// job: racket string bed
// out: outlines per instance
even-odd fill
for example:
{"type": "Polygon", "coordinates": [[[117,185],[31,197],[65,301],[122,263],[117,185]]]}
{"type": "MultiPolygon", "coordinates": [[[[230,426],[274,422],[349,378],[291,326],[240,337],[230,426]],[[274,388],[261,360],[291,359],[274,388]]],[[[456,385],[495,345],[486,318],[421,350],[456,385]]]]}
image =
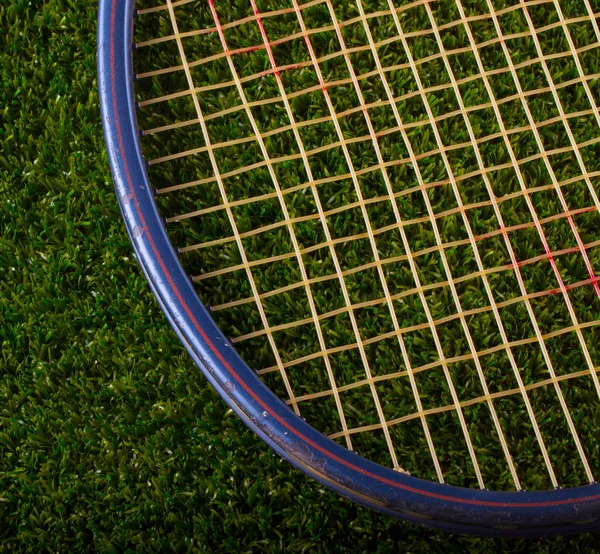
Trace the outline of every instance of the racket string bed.
{"type": "Polygon", "coordinates": [[[440,23],[436,12],[441,2],[419,1],[398,6],[386,1],[369,13],[361,0],[344,7],[328,0],[264,10],[250,0],[248,14],[233,21],[209,0],[197,29],[179,30],[198,2],[169,0],[163,5],[139,8],[138,18],[164,16],[171,24],[164,35],[137,40],[137,49],[177,45],[178,61],[173,66],[140,69],[137,79],[159,83],[183,72],[187,88],[158,96],[140,95],[141,114],[160,111],[143,133],[151,171],[205,156],[210,173],[187,181],[168,181],[158,186],[158,203],[191,195],[183,204],[195,209],[166,214],[168,226],[184,244],[178,243],[182,258],[229,247],[240,263],[217,264],[192,274],[202,296],[206,294],[215,315],[226,322],[228,311],[247,308],[256,311],[258,324],[251,330],[237,330],[231,341],[241,348],[265,339],[270,351],[257,357],[271,362],[257,368],[261,377],[279,375],[288,404],[298,415],[312,402],[332,398],[336,420],[326,425],[330,436],[353,450],[353,437],[381,432],[391,468],[413,471],[397,458],[404,446],[394,438],[394,428],[418,420],[437,480],[444,482],[449,459],[440,462],[429,417],[450,414],[456,418],[473,484],[487,487],[470,427],[475,423],[464,412],[474,406],[485,405],[506,468],[505,487],[520,490],[522,484],[515,440],[507,435],[507,418],[495,402],[514,397],[525,413],[551,487],[562,484],[554,469],[552,451],[530,394],[550,388],[579,461],[572,462],[590,483],[594,481],[588,445],[583,442],[563,387],[587,378],[599,396],[600,384],[586,332],[595,328],[597,320],[582,321],[569,294],[591,288],[600,297],[592,256],[600,244],[577,226],[600,209],[595,187],[600,171],[588,165],[582,153],[600,142],[599,135],[580,141],[571,127],[592,119],[600,127],[600,114],[592,89],[600,73],[585,73],[582,57],[595,52],[600,38],[596,16],[588,0],[583,14],[566,18],[557,0],[521,2],[498,9],[486,0],[487,13],[469,13],[469,3],[451,2],[454,19],[440,23]],[[583,360],[583,370],[561,374],[545,342],[574,336],[583,360]],[[391,397],[378,388],[407,378],[414,409],[395,418],[385,414],[391,397]],[[244,273],[250,294],[222,301],[210,293],[221,279],[244,273]],[[486,360],[501,354],[515,386],[494,391],[486,376],[486,360]],[[168,133],[183,133],[200,126],[200,145],[166,153],[161,149],[168,133]],[[419,376],[439,371],[437,385],[451,402],[427,407],[419,376]],[[198,240],[197,222],[221,213],[230,230],[208,241],[198,240]],[[467,362],[482,394],[462,399],[455,368],[467,362]],[[313,362],[324,371],[326,387],[294,381],[290,373],[313,362]],[[293,264],[297,277],[262,289],[261,276],[281,263],[293,264]],[[533,347],[548,378],[533,380],[525,374],[519,353],[533,347]],[[497,345],[482,345],[472,328],[472,319],[483,316],[496,327],[497,345]],[[393,344],[403,367],[375,367],[371,349],[393,344]],[[552,327],[539,320],[539,304],[550,299],[561,304],[562,325],[552,327]],[[273,317],[273,303],[287,295],[306,301],[293,317],[273,317]],[[549,269],[555,284],[537,291],[524,273],[541,265],[549,269]],[[361,327],[364,311],[381,309],[387,324],[376,334],[361,327]],[[289,247],[271,255],[248,249],[272,233],[289,247]],[[336,374],[335,358],[357,354],[357,369],[350,381],[336,374]],[[185,50],[187,42],[210,37],[219,47],[196,59],[185,50]],[[248,188],[238,198],[225,183],[265,176],[259,193],[248,188]],[[189,116],[163,123],[171,103],[188,99],[194,105],[189,116]],[[588,105],[568,112],[560,98],[574,87],[580,87],[588,105]],[[518,308],[529,335],[515,339],[504,314],[518,308]],[[352,416],[353,408],[345,394],[361,393],[371,413],[363,422],[352,416]],[[229,78],[199,85],[193,76],[214,66],[219,63],[229,78]],[[548,63],[573,62],[577,75],[556,83],[548,63]],[[586,275],[575,281],[564,272],[562,261],[569,256],[582,260],[586,275]],[[245,213],[260,205],[271,207],[278,215],[248,226],[245,213]],[[578,46],[570,30],[575,25],[591,25],[596,42],[578,46]],[[286,336],[301,335],[305,327],[315,343],[309,353],[290,346],[286,336]],[[255,160],[232,165],[226,152],[239,146],[256,152],[255,160]],[[543,36],[562,31],[568,49],[545,52],[543,36]],[[558,19],[537,27],[530,10],[552,6],[558,19]],[[334,284],[341,301],[326,307],[314,289],[334,284]],[[579,174],[564,176],[552,161],[564,155],[574,158],[579,174]],[[546,97],[556,113],[537,121],[530,104],[546,97]],[[398,304],[418,303],[423,317],[417,322],[403,320],[398,304]],[[532,196],[553,194],[560,208],[542,214],[532,196]],[[419,332],[430,339],[428,363],[415,354],[413,344],[419,332]],[[222,140],[212,128],[220,123],[239,126],[242,135],[222,140]],[[571,206],[566,195],[582,184],[588,192],[586,205],[571,206]],[[273,108],[281,116],[276,127],[268,130],[257,113],[273,108]],[[503,249],[504,263],[488,265],[488,240],[503,249]],[[303,43],[303,58],[279,64],[278,49],[289,47],[296,54],[303,43]],[[320,191],[337,183],[347,199],[323,201],[320,191]],[[320,101],[318,116],[301,118],[297,105],[320,101]],[[522,255],[516,237],[525,232],[539,246],[522,255]],[[204,187],[218,189],[218,199],[207,205],[194,193],[204,187]],[[311,198],[312,211],[297,216],[294,201],[300,195],[311,198]],[[320,226],[314,245],[296,233],[301,226],[320,226]],[[231,47],[229,39],[253,27],[253,42],[231,47]],[[367,276],[379,294],[356,293],[356,281],[367,276]],[[517,288],[506,300],[497,285],[508,274],[517,288]],[[409,283],[398,287],[388,281],[402,263],[409,283]],[[559,126],[567,138],[548,149],[544,141],[559,126]],[[260,52],[265,63],[259,71],[248,71],[253,62],[237,61],[260,52]],[[404,22],[418,9],[424,28],[406,30],[404,22]],[[498,97],[493,84],[507,78],[515,91],[498,97]],[[340,252],[364,249],[366,258],[349,264],[340,252]],[[478,42],[472,27],[478,25],[493,29],[494,36],[478,42]],[[480,289],[480,305],[471,307],[465,297],[468,287],[480,289]],[[394,256],[382,252],[382,242],[391,234],[398,245],[394,256]],[[331,271],[321,275],[313,270],[315,256],[323,256],[331,271]],[[453,351],[448,345],[449,325],[465,344],[453,351]],[[544,229],[560,224],[565,243],[561,245],[544,229]],[[226,98],[219,106],[202,107],[204,94],[226,98]],[[294,31],[272,39],[276,22],[286,23],[294,31]],[[513,17],[522,28],[505,33],[501,19],[513,17]],[[468,252],[468,269],[455,266],[456,251],[468,252]],[[278,170],[287,165],[299,168],[296,183],[278,170]],[[334,328],[343,319],[347,338],[336,344],[334,328]],[[543,75],[531,89],[522,76],[540,70],[543,75]],[[502,52],[504,65],[490,67],[490,51],[502,52]],[[463,46],[446,47],[448,33],[460,34],[463,46]],[[529,167],[543,168],[548,182],[528,176],[529,167]],[[485,209],[496,226],[472,221],[485,209]],[[391,36],[376,32],[381,19],[388,19],[391,36]],[[359,232],[349,234],[339,220],[355,221],[359,232]],[[458,57],[467,55],[474,67],[462,72],[458,57]],[[402,72],[411,85],[398,92],[397,75],[402,72]],[[475,182],[479,187],[478,199],[470,199],[465,191],[475,182]],[[514,189],[497,184],[504,174],[513,177],[514,189]],[[402,201],[420,204],[422,213],[403,209],[402,201]],[[276,141],[284,135],[291,151],[277,150],[276,141]],[[324,172],[322,159],[338,163],[333,173],[324,172]],[[523,118],[516,124],[504,121],[516,109],[523,118]],[[491,129],[483,130],[482,112],[493,118],[491,129]],[[460,128],[460,138],[447,135],[450,124],[460,128]],[[368,165],[354,152],[368,149],[368,165]],[[384,224],[373,220],[385,204],[384,224]],[[401,109],[420,103],[416,116],[401,109]],[[497,161],[490,153],[492,145],[503,150],[497,161]],[[319,26],[306,25],[317,9],[319,26]],[[320,144],[305,138],[328,133],[320,144]],[[523,60],[522,42],[533,50],[523,60]],[[435,100],[452,98],[448,109],[435,100]],[[377,188],[364,185],[367,179],[378,180],[377,188]],[[377,109],[389,115],[382,125],[377,109]],[[461,232],[448,232],[449,220],[461,232]],[[323,53],[312,42],[327,43],[323,53]],[[514,218],[515,204],[524,211],[514,218]],[[351,96],[355,105],[339,100],[351,96]],[[439,311],[440,298],[449,304],[439,311]],[[313,79],[299,79],[307,71],[313,79]]]}

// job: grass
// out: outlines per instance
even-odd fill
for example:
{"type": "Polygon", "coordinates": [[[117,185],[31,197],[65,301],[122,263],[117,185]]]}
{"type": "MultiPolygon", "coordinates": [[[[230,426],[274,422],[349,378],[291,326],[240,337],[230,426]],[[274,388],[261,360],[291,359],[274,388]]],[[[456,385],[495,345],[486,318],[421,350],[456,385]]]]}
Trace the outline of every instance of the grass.
{"type": "Polygon", "coordinates": [[[95,65],[96,2],[64,0],[16,1],[0,6],[0,110],[0,336],[0,550],[7,552],[165,552],[338,552],[351,551],[406,552],[590,552],[599,549],[597,534],[541,540],[488,540],[451,536],[383,517],[336,497],[284,463],[234,417],[190,362],[154,301],[131,253],[112,188],[100,126],[95,65]]]}

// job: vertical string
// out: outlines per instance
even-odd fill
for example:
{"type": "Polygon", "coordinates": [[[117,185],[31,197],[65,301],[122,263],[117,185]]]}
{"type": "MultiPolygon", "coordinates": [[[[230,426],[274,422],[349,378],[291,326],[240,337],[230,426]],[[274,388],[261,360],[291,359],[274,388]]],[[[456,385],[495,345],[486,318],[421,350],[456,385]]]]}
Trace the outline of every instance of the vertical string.
{"type": "MultiPolygon", "coordinates": [[[[211,143],[209,135],[197,95],[192,91],[192,98],[208,151],[211,164],[228,218],[233,231],[240,254],[262,322],[264,329],[269,330],[269,324],[261,302],[256,284],[248,262],[247,256],[231,209],[211,143]]],[[[167,0],[168,9],[179,52],[186,76],[189,88],[194,91],[194,84],[184,50],[171,0],[167,0]]],[[[291,400],[295,396],[285,370],[282,363],[280,355],[271,333],[267,333],[268,340],[287,392],[291,400]]],[[[299,409],[297,404],[293,404],[294,411],[299,415],[299,409]]]]}

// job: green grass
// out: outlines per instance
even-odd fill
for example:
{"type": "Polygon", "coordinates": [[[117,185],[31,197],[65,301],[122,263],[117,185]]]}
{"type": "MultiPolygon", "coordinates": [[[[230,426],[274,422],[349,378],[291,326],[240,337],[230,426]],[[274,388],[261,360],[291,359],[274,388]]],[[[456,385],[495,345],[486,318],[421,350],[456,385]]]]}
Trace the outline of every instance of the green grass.
{"type": "Polygon", "coordinates": [[[70,0],[16,1],[0,5],[0,227],[0,536],[0,552],[167,552],[358,552],[591,552],[599,548],[597,535],[538,540],[484,540],[446,535],[377,515],[327,492],[277,457],[232,415],[186,356],[151,295],[133,257],[114,196],[100,127],[95,61],[96,3],[70,0]]]}

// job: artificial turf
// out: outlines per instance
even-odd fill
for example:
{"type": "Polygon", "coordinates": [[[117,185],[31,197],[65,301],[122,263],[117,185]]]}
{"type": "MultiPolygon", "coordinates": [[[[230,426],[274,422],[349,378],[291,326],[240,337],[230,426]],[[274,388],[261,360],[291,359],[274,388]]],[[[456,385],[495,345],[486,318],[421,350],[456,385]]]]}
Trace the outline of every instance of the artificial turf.
{"type": "Polygon", "coordinates": [[[96,2],[17,0],[0,4],[0,300],[0,551],[12,552],[143,551],[212,552],[494,552],[594,552],[599,546],[597,534],[538,540],[495,540],[453,536],[392,520],[338,498],[284,463],[234,417],[186,356],[151,295],[135,261],[118,212],[104,150],[99,113],[95,61],[96,2]]]}

